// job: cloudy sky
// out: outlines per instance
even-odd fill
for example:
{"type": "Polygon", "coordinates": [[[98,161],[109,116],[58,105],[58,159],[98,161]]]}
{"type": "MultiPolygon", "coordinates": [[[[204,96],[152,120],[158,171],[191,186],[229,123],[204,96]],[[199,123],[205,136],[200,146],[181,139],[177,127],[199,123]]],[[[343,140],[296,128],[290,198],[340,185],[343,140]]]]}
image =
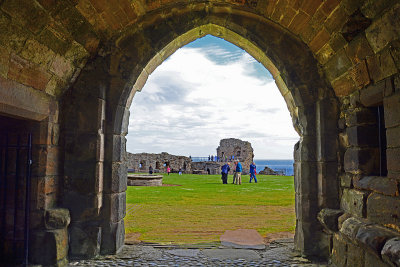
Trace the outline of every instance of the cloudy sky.
{"type": "Polygon", "coordinates": [[[152,153],[167,152],[171,154],[196,157],[215,154],[221,138],[237,138],[251,142],[256,159],[292,159],[293,147],[299,138],[292,125],[290,115],[283,98],[280,94],[270,73],[259,63],[243,50],[221,39],[210,36],[206,36],[191,43],[178,50],[160,65],[150,76],[141,92],[137,92],[132,102],[129,129],[127,137],[127,151],[133,153],[147,152],[152,153]]]}

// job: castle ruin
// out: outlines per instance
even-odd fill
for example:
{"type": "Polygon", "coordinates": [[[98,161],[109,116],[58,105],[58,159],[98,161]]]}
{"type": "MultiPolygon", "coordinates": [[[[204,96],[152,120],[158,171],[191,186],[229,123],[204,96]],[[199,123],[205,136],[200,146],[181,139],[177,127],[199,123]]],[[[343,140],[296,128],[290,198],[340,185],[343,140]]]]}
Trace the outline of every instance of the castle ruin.
{"type": "Polygon", "coordinates": [[[189,157],[172,155],[165,152],[159,154],[145,153],[141,153],[133,154],[128,152],[126,158],[128,170],[134,172],[148,172],[151,165],[154,172],[157,173],[162,172],[166,173],[168,165],[171,169],[171,172],[177,172],[181,169],[183,172],[190,173],[191,171],[191,160],[189,157]]]}
{"type": "MultiPolygon", "coordinates": [[[[28,259],[31,265],[66,266],[69,259],[80,259],[118,253],[124,245],[127,183],[126,142],[129,120],[129,109],[136,93],[141,91],[149,76],[158,66],[180,47],[209,34],[222,38],[244,49],[270,71],[287,106],[300,139],[294,148],[294,170],[296,210],[295,250],[304,256],[330,259],[337,266],[396,266],[400,260],[400,140],[400,4],[398,0],[306,0],[294,1],[272,0],[110,0],[106,1],[88,0],[51,1],[47,0],[0,0],[0,129],[1,161],[0,213],[3,217],[0,253],[2,260],[28,259]],[[24,241],[29,241],[29,257],[24,256],[24,241]]],[[[253,106],[261,111],[266,106],[253,106]]]]}

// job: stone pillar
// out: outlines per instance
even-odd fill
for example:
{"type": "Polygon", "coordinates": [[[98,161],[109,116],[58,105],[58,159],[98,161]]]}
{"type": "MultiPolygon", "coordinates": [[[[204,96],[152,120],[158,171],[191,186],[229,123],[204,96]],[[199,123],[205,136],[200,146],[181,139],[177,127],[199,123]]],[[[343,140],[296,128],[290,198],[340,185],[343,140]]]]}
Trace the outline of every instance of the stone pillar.
{"type": "Polygon", "coordinates": [[[91,258],[99,254],[102,234],[99,215],[103,202],[103,177],[104,145],[105,141],[104,130],[105,115],[106,109],[105,94],[108,82],[105,72],[103,59],[99,57],[82,71],[81,75],[74,87],[63,98],[63,141],[65,149],[64,158],[64,167],[63,206],[69,209],[71,214],[71,224],[69,228],[70,243],[69,258],[75,259],[91,258]],[[95,71],[91,68],[95,66],[95,71]]]}
{"type": "Polygon", "coordinates": [[[129,118],[129,109],[121,106],[116,106],[116,108],[110,107],[115,113],[110,112],[106,114],[109,116],[106,137],[104,188],[103,201],[104,199],[104,206],[102,210],[102,219],[103,217],[102,230],[103,236],[101,246],[101,254],[111,254],[116,253],[121,249],[124,244],[124,239],[125,231],[123,218],[125,217],[126,207],[127,172],[126,151],[126,135],[128,130],[129,118]]]}
{"type": "Polygon", "coordinates": [[[315,121],[315,106],[312,104],[299,107],[299,126],[302,135],[299,142],[295,145],[294,152],[294,156],[295,164],[294,168],[295,194],[296,223],[295,242],[295,248],[304,255],[311,256],[319,254],[317,243],[318,237],[318,232],[322,229],[317,221],[318,207],[318,200],[317,196],[318,190],[316,152],[315,121]]]}
{"type": "Polygon", "coordinates": [[[336,99],[332,98],[326,98],[321,100],[317,101],[316,108],[317,112],[316,113],[317,147],[317,158],[318,180],[318,203],[319,209],[327,208],[334,209],[339,208],[339,194],[338,165],[338,129],[337,125],[338,115],[338,105],[336,99]]]}

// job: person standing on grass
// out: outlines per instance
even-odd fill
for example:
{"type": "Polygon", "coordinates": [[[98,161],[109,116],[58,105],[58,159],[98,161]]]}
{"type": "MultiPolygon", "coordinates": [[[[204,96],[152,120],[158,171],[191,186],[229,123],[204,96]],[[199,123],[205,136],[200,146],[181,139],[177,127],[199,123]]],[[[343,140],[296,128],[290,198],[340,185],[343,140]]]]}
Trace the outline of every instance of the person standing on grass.
{"type": "Polygon", "coordinates": [[[253,178],[254,178],[255,183],[257,183],[256,174],[256,166],[254,162],[252,162],[252,164],[250,166],[250,184],[253,178]]]}
{"type": "Polygon", "coordinates": [[[221,168],[221,173],[222,177],[221,177],[223,184],[227,184],[228,174],[228,173],[230,170],[230,168],[229,163],[225,163],[221,168]]]}
{"type": "Polygon", "coordinates": [[[179,171],[179,175],[182,175],[182,168],[180,168],[179,171]]]}
{"type": "Polygon", "coordinates": [[[149,174],[152,174],[153,173],[153,169],[151,165],[149,167],[149,174]]]}
{"type": "Polygon", "coordinates": [[[171,171],[170,167],[168,165],[167,167],[167,174],[169,175],[171,171]]]}
{"type": "Polygon", "coordinates": [[[237,177],[236,178],[234,177],[235,184],[237,185],[241,185],[241,180],[242,166],[240,162],[239,161],[239,160],[234,161],[236,162],[235,174],[233,174],[237,177]]]}

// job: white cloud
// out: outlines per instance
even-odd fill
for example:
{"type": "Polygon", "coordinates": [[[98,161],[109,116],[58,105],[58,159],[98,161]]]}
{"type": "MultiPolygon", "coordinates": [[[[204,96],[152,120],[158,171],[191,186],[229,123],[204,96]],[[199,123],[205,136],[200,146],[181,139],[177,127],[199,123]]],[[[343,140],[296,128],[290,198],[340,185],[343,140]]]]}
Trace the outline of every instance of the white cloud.
{"type": "Polygon", "coordinates": [[[185,47],[180,49],[154,71],[141,92],[136,93],[131,108],[131,114],[127,146],[127,150],[134,153],[145,152],[158,153],[164,151],[173,154],[200,156],[207,156],[215,153],[220,139],[227,138],[238,138],[251,142],[257,158],[292,158],[293,146],[299,138],[293,128],[287,107],[274,82],[269,76],[261,77],[255,75],[256,69],[253,64],[258,64],[251,56],[239,50],[231,55],[223,49],[217,47],[212,50],[185,47]],[[219,59],[213,59],[212,55],[236,58],[220,64],[219,59]]]}

